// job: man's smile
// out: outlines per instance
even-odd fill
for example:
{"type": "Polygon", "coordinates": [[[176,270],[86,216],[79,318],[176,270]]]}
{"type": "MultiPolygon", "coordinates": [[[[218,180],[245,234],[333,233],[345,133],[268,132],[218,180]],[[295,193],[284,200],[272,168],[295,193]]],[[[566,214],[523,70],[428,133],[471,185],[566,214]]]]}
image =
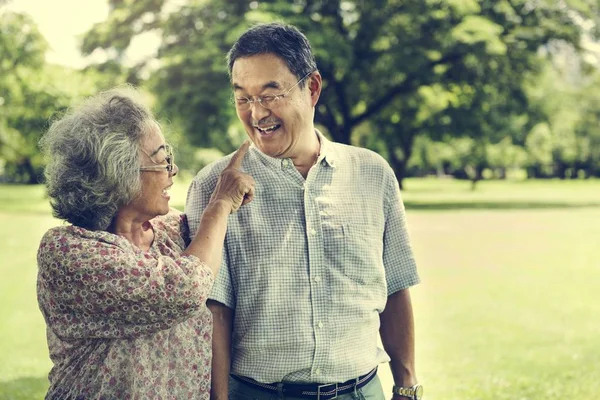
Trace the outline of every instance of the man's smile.
{"type": "Polygon", "coordinates": [[[281,124],[271,124],[269,125],[255,126],[255,128],[259,133],[260,135],[265,137],[272,136],[281,126],[281,124]]]}

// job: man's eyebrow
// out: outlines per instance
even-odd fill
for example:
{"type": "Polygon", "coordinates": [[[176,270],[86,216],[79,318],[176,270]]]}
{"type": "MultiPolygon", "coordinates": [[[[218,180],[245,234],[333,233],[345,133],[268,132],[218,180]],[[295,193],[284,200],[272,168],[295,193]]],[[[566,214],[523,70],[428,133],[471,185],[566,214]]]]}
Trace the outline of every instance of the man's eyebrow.
{"type": "MultiPolygon", "coordinates": [[[[276,81],[270,81],[268,82],[262,86],[262,90],[269,89],[280,89],[283,87],[276,81]]],[[[245,89],[241,86],[235,83],[232,84],[234,90],[243,90],[245,89]]]]}
{"type": "Polygon", "coordinates": [[[149,155],[151,157],[152,157],[158,153],[161,149],[166,149],[165,145],[162,145],[158,147],[154,152],[149,155]]]}

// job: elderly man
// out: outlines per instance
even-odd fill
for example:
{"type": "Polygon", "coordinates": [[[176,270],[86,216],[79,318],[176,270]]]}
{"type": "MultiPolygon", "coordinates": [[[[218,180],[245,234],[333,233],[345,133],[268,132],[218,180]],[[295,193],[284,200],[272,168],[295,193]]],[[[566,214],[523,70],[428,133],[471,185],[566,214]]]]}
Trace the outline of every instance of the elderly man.
{"type": "MultiPolygon", "coordinates": [[[[253,144],[242,164],[243,170],[255,179],[257,196],[252,203],[230,216],[223,257],[223,265],[211,294],[209,304],[214,320],[212,397],[216,399],[300,398],[325,400],[332,398],[386,398],[376,375],[377,365],[390,360],[395,386],[385,390],[399,399],[421,399],[422,387],[418,385],[414,367],[414,330],[409,288],[419,282],[406,228],[405,214],[398,185],[392,170],[382,157],[371,151],[330,142],[314,126],[314,113],[322,88],[322,78],[317,68],[309,42],[295,27],[276,23],[254,26],[242,35],[228,52],[228,63],[237,114],[253,144]],[[378,348],[378,332],[385,350],[378,348]]],[[[193,233],[221,172],[228,164],[227,157],[200,170],[189,189],[186,210],[193,233]]]]}

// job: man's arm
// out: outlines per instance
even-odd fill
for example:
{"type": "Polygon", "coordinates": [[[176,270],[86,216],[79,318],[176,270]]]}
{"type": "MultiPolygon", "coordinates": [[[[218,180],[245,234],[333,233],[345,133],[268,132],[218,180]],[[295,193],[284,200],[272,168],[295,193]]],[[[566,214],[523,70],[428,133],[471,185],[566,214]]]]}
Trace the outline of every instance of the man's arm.
{"type": "MultiPolygon", "coordinates": [[[[385,350],[391,358],[390,364],[395,386],[411,387],[417,383],[414,358],[414,322],[413,313],[409,289],[405,289],[394,293],[389,296],[384,310],[380,315],[380,333],[383,345],[385,350]]],[[[387,393],[391,392],[392,388],[383,388],[387,393]]],[[[399,399],[407,399],[404,397],[393,395],[399,399]]]]}
{"type": "Polygon", "coordinates": [[[208,299],[207,304],[213,315],[213,337],[212,346],[213,354],[212,365],[211,400],[228,400],[228,388],[231,360],[231,342],[233,322],[233,310],[221,303],[208,299]]]}

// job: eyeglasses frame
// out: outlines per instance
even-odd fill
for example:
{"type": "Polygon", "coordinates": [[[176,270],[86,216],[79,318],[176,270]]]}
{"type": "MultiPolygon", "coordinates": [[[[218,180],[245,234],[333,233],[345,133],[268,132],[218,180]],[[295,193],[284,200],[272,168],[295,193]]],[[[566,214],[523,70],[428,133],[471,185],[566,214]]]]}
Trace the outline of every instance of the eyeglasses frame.
{"type": "MultiPolygon", "coordinates": [[[[172,148],[170,145],[165,145],[164,150],[167,155],[165,160],[169,164],[165,165],[143,166],[139,167],[139,171],[158,171],[165,170],[169,173],[173,173],[175,163],[174,160],[174,156],[172,148]]],[[[158,164],[152,158],[149,154],[142,150],[142,152],[148,156],[153,163],[158,164]]]]}
{"type": "Polygon", "coordinates": [[[232,101],[236,109],[243,112],[247,112],[252,108],[252,104],[257,103],[263,107],[268,110],[274,109],[264,103],[264,98],[273,98],[269,102],[277,101],[281,98],[288,96],[291,91],[314,72],[313,70],[305,75],[300,79],[292,86],[282,93],[277,95],[255,96],[250,98],[243,96],[236,97],[232,95],[232,101]],[[248,100],[243,104],[245,108],[240,108],[238,105],[237,100],[242,98],[248,100]]]}

